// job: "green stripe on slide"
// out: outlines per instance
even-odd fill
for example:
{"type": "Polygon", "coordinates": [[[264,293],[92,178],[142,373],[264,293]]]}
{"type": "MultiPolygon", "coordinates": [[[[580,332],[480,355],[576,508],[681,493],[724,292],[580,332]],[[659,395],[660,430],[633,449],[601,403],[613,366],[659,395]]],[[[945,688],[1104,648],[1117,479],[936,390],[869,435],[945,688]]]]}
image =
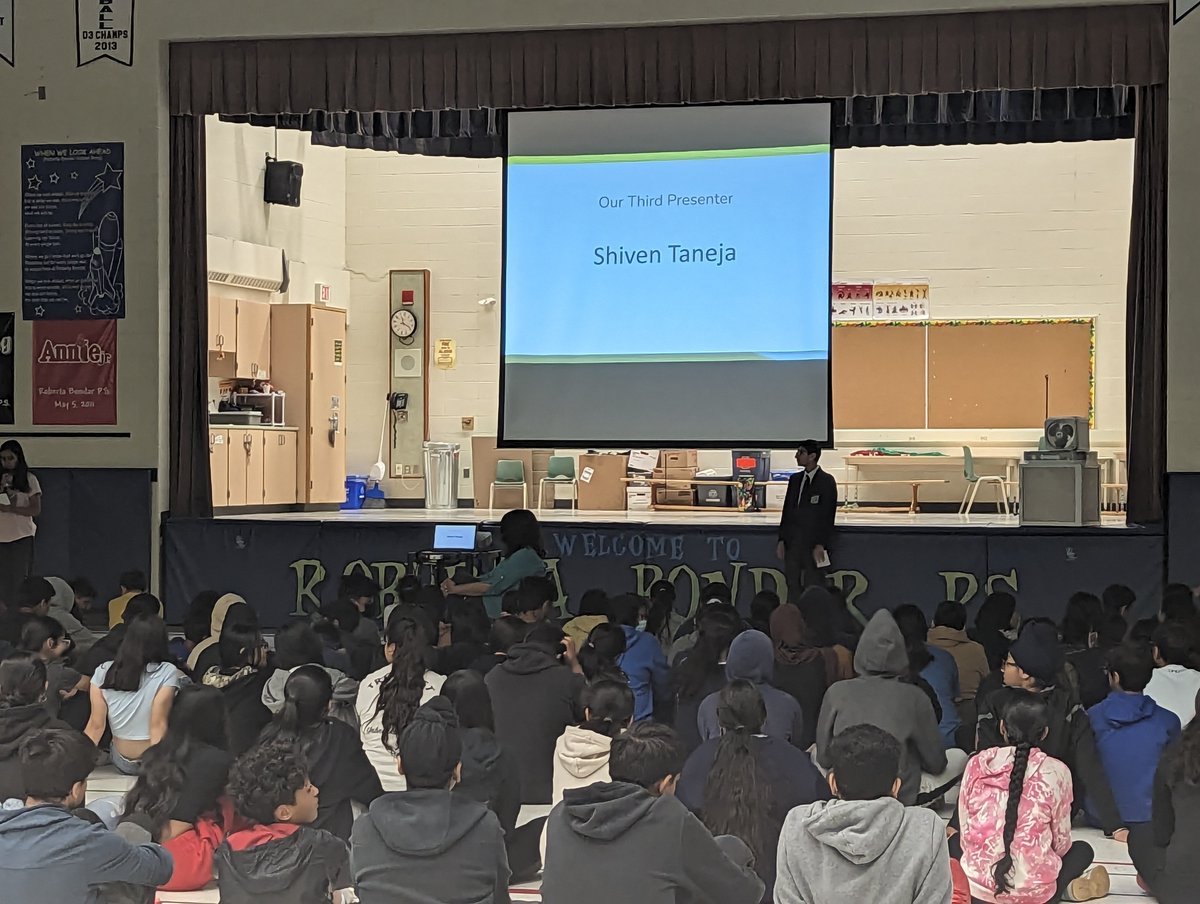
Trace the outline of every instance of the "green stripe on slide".
{"type": "Polygon", "coordinates": [[[829,144],[769,148],[725,149],[600,154],[560,155],[514,155],[507,158],[509,165],[568,164],[615,163],[706,159],[718,159],[787,156],[829,153],[831,149],[829,144]]]}
{"type": "Polygon", "coordinates": [[[728,362],[761,361],[769,360],[758,353],[680,353],[676,354],[582,355],[505,355],[505,363],[526,365],[541,364],[605,364],[728,362]]]}

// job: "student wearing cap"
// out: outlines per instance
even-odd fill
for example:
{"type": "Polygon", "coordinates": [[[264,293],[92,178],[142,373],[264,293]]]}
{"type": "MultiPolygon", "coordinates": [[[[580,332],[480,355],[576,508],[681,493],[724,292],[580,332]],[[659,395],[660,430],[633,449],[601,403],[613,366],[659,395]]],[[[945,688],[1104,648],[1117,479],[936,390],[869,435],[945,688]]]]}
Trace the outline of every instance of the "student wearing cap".
{"type": "MultiPolygon", "coordinates": [[[[1096,820],[1106,835],[1124,843],[1128,837],[1128,827],[1123,823],[1098,752],[1091,724],[1086,711],[1058,681],[1065,662],[1056,631],[1050,624],[1036,623],[1027,626],[1012,645],[1004,662],[1002,672],[1005,686],[1035,691],[1046,701],[1049,712],[1049,732],[1039,748],[1046,754],[1065,763],[1072,772],[1075,807],[1082,810],[1084,801],[1090,801],[1096,820]]],[[[996,709],[1003,694],[993,693],[980,700],[977,730],[977,750],[1005,746],[1000,729],[1000,720],[996,709]]]]}

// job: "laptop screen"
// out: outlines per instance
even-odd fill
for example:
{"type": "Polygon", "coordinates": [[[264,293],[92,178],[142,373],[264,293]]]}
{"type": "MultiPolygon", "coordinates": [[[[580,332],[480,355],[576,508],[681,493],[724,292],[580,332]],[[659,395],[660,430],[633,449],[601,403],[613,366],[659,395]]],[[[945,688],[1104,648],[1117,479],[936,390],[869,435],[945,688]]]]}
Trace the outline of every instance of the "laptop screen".
{"type": "Polygon", "coordinates": [[[463,550],[474,550],[476,545],[477,526],[472,524],[443,524],[435,526],[434,549],[440,551],[463,550]]]}

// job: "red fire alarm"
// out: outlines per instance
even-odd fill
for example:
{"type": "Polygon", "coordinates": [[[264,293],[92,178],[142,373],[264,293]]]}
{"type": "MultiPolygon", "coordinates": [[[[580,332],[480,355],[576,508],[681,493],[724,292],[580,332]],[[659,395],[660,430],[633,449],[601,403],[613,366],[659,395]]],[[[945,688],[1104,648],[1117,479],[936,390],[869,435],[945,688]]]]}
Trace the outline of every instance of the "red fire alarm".
{"type": "Polygon", "coordinates": [[[401,303],[406,306],[411,306],[415,304],[415,291],[410,289],[402,290],[401,303]]]}

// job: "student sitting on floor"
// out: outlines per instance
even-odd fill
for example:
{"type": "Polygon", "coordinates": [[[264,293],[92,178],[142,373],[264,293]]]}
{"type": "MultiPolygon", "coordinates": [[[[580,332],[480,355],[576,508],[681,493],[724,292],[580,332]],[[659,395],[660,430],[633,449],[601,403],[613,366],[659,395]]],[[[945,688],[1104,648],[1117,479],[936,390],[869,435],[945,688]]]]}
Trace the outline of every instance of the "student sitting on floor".
{"type": "Polygon", "coordinates": [[[973,747],[973,738],[977,712],[975,702],[979,686],[991,671],[983,645],[969,639],[966,632],[967,615],[964,605],[954,602],[946,601],[939,604],[935,612],[933,626],[928,633],[928,643],[949,653],[957,663],[959,679],[959,695],[956,703],[961,721],[967,729],[968,750],[973,747]]]}
{"type": "Polygon", "coordinates": [[[565,791],[563,802],[554,808],[547,822],[547,853],[542,886],[543,900],[551,904],[610,904],[627,901],[642,904],[671,904],[685,900],[694,904],[759,904],[765,885],[753,870],[752,853],[741,840],[727,836],[716,839],[674,796],[674,788],[684,762],[684,750],[673,729],[651,722],[638,723],[612,743],[609,768],[612,781],[565,791]]]}
{"type": "Polygon", "coordinates": [[[320,666],[330,677],[333,690],[332,704],[329,715],[348,724],[357,732],[359,727],[355,706],[360,683],[338,669],[328,666],[324,660],[323,642],[310,623],[298,620],[277,631],[274,640],[274,671],[263,690],[262,702],[274,716],[283,708],[285,685],[292,671],[304,665],[320,666]]]}
{"type": "Polygon", "coordinates": [[[452,792],[462,773],[462,742],[455,715],[447,700],[438,698],[419,708],[400,738],[397,766],[406,774],[407,791],[386,794],[373,802],[368,813],[355,821],[352,837],[352,867],[356,891],[362,904],[472,904],[483,901],[507,904],[510,875],[503,833],[496,815],[480,802],[452,792]]]}
{"type": "MultiPolygon", "coordinates": [[[[1106,834],[1122,842],[1127,840],[1128,830],[1123,823],[1097,750],[1093,731],[1086,712],[1074,699],[1070,689],[1056,685],[1064,663],[1055,628],[1044,624],[1033,624],[1026,627],[1011,647],[1005,661],[1002,676],[1005,687],[1034,691],[1044,699],[1049,709],[1049,734],[1038,745],[1045,754],[1066,764],[1071,770],[1076,808],[1081,809],[1085,800],[1090,800],[1096,820],[1106,834]]],[[[997,706],[1006,697],[1002,688],[980,699],[977,732],[977,750],[1004,746],[997,706]]]]}
{"type": "Polygon", "coordinates": [[[232,827],[232,809],[221,804],[232,758],[229,754],[225,707],[219,690],[191,684],[181,689],[173,706],[164,739],[146,751],[141,773],[125,800],[123,822],[135,822],[147,831],[153,840],[163,845],[174,857],[174,872],[161,887],[173,891],[201,890],[212,881],[215,851],[232,827]]]}
{"type": "MultiPolygon", "coordinates": [[[[804,715],[799,702],[791,695],[773,686],[775,655],[771,639],[760,631],[748,630],[737,636],[729,647],[725,670],[727,683],[737,680],[748,680],[759,688],[768,712],[763,730],[765,734],[799,746],[805,734],[804,715]]],[[[701,703],[697,718],[701,740],[719,737],[721,732],[718,716],[719,693],[713,693],[701,703]]]]}
{"type": "Polygon", "coordinates": [[[79,693],[88,694],[91,681],[74,669],[65,665],[63,659],[71,649],[71,641],[62,625],[49,616],[33,616],[26,621],[22,629],[19,650],[33,654],[45,663],[47,672],[46,705],[52,714],[58,715],[64,702],[79,693]]]}
{"type": "Polygon", "coordinates": [[[778,838],[785,818],[793,808],[830,797],[828,785],[807,753],[780,739],[762,734],[767,711],[758,687],[747,681],[734,681],[719,693],[718,717],[723,735],[704,742],[686,761],[677,788],[677,796],[715,835],[730,834],[744,841],[754,853],[756,871],[766,885],[763,901],[773,901],[778,838]]]}
{"type": "Polygon", "coordinates": [[[326,904],[333,901],[333,891],[349,886],[347,844],[328,832],[308,827],[319,815],[319,790],[310,782],[304,762],[289,741],[257,746],[236,761],[230,771],[228,790],[238,814],[251,826],[231,833],[217,850],[216,859],[221,904],[326,904]]]}
{"type": "MultiPolygon", "coordinates": [[[[1143,693],[1153,671],[1153,663],[1149,649],[1128,643],[1107,652],[1107,665],[1111,691],[1105,699],[1088,710],[1097,748],[1123,823],[1129,827],[1151,821],[1153,778],[1164,749],[1179,737],[1181,729],[1178,717],[1143,693]]],[[[1098,824],[1094,806],[1089,798],[1085,803],[1089,818],[1098,824]]]]}
{"type": "Polygon", "coordinates": [[[1103,865],[1087,870],[1094,860],[1091,846],[1071,839],[1072,785],[1070,769],[1038,748],[1048,734],[1049,705],[1041,696],[1030,691],[1006,689],[996,694],[1002,745],[985,749],[971,759],[964,774],[958,809],[959,832],[950,844],[969,880],[973,897],[978,901],[1011,904],[1054,904],[1059,901],[1088,901],[1108,895],[1110,880],[1103,865]]]}
{"type": "Polygon", "coordinates": [[[44,699],[47,686],[46,665],[31,653],[17,653],[0,662],[0,800],[23,799],[25,795],[19,751],[22,740],[35,730],[46,728],[70,730],[70,726],[51,716],[44,699]]]}
{"type": "Polygon", "coordinates": [[[137,570],[132,570],[121,574],[119,581],[120,595],[109,601],[107,606],[108,616],[108,626],[110,630],[123,621],[125,608],[129,601],[139,594],[148,592],[148,583],[144,573],[137,570]]]}
{"type": "Polygon", "coordinates": [[[1193,668],[1193,633],[1188,625],[1176,622],[1166,622],[1154,633],[1154,659],[1157,667],[1144,692],[1159,704],[1177,715],[1183,727],[1187,727],[1195,717],[1197,696],[1200,691],[1200,672],[1193,668]]]}
{"type": "Polygon", "coordinates": [[[909,680],[932,694],[943,742],[947,750],[958,747],[957,736],[962,723],[955,702],[961,696],[957,663],[951,654],[928,642],[929,624],[923,612],[917,606],[909,604],[897,608],[893,613],[893,617],[904,638],[909,658],[909,680]]]}
{"type": "Polygon", "coordinates": [[[697,618],[696,643],[688,650],[680,653],[673,664],[671,678],[675,696],[674,726],[688,754],[703,742],[698,725],[698,713],[701,705],[712,694],[718,693],[726,684],[725,667],[732,641],[743,631],[743,623],[732,606],[714,605],[700,612],[697,618]]]}
{"type": "Polygon", "coordinates": [[[878,904],[946,904],[951,893],[951,875],[943,822],[933,811],[900,804],[902,746],[887,730],[871,725],[855,725],[838,734],[830,743],[828,785],[837,800],[816,802],[793,809],[785,820],[779,840],[775,894],[776,904],[811,904],[839,901],[878,904]]]}
{"type": "Polygon", "coordinates": [[[42,729],[31,732],[20,745],[22,780],[25,790],[25,809],[0,812],[0,899],[15,902],[58,902],[62,904],[93,904],[101,900],[102,887],[110,883],[124,883],[151,889],[168,880],[172,872],[172,856],[156,844],[132,845],[100,825],[87,823],[70,812],[85,802],[87,777],[94,767],[96,748],[83,734],[72,730],[42,729]]]}
{"type": "Polygon", "coordinates": [[[1164,753],[1154,780],[1152,824],[1134,826],[1129,839],[1130,854],[1142,885],[1162,904],[1194,904],[1200,884],[1200,793],[1200,720],[1195,720],[1183,732],[1181,738],[1164,753]]]}
{"type": "Polygon", "coordinates": [[[202,679],[204,685],[217,688],[222,694],[228,715],[229,750],[236,757],[248,750],[257,740],[262,729],[271,721],[272,715],[263,702],[263,693],[268,681],[275,671],[269,663],[269,650],[258,627],[236,621],[231,624],[226,622],[218,643],[221,665],[207,670],[202,679]]]}
{"type": "Polygon", "coordinates": [[[617,665],[627,676],[635,697],[635,722],[653,718],[656,713],[667,713],[670,707],[671,695],[668,664],[657,638],[637,628],[643,603],[640,597],[630,594],[609,599],[609,621],[623,630],[626,642],[624,652],[618,656],[617,665]]]}

